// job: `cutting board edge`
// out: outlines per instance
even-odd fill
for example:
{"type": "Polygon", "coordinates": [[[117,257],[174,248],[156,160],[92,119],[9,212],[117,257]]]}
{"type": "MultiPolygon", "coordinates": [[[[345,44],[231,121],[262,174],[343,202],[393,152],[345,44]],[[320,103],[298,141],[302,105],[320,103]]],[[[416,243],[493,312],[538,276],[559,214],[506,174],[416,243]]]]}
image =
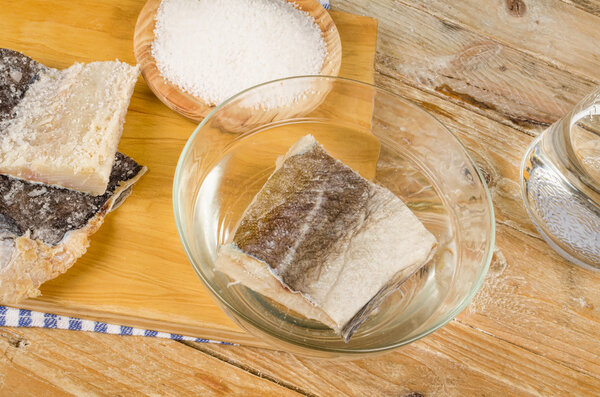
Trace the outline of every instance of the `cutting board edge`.
{"type": "MultiPolygon", "coordinates": [[[[51,295],[25,300],[19,304],[8,304],[7,306],[88,320],[104,322],[117,325],[127,326],[207,339],[215,340],[271,349],[275,347],[262,341],[241,329],[222,312],[223,324],[212,322],[204,324],[197,320],[194,325],[181,320],[175,321],[166,318],[161,320],[154,318],[151,313],[141,315],[133,311],[128,314],[118,313],[101,307],[95,308],[88,302],[82,301],[80,306],[68,299],[54,302],[50,299],[60,299],[61,294],[51,295]]],[[[356,29],[358,25],[365,25],[358,30],[366,29],[366,46],[359,46],[357,51],[349,44],[350,52],[344,55],[356,60],[356,51],[361,53],[361,59],[358,63],[350,62],[346,64],[346,68],[340,71],[340,76],[373,83],[374,75],[377,34],[377,19],[370,17],[348,13],[343,11],[329,11],[336,22],[341,19],[347,24],[356,29]]],[[[358,31],[350,29],[346,32],[348,39],[353,44],[358,41],[354,38],[358,31]]],[[[41,289],[44,292],[43,285],[41,289]]]]}

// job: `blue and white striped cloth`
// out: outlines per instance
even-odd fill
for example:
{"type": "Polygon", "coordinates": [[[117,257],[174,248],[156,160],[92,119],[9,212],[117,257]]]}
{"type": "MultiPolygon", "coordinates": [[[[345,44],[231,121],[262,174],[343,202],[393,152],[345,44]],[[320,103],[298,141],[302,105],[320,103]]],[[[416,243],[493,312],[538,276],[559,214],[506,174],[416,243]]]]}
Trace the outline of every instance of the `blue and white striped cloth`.
{"type": "Polygon", "coordinates": [[[94,332],[109,334],[154,337],[165,338],[175,340],[234,345],[231,343],[167,333],[130,327],[104,323],[105,322],[94,321],[27,310],[0,306],[0,327],[36,327],[54,329],[66,329],[70,330],[94,332]]]}

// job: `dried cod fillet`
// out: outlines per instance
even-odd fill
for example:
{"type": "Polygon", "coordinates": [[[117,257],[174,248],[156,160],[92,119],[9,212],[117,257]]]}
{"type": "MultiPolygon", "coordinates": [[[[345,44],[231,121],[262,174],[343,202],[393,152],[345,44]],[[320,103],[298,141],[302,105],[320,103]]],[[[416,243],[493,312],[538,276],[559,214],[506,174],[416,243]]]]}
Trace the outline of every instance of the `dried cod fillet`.
{"type": "Polygon", "coordinates": [[[27,297],[33,297],[40,294],[38,289],[41,284],[67,271],[85,252],[89,244],[89,237],[99,229],[106,215],[120,205],[131,192],[131,187],[144,173],[146,169],[127,156],[117,152],[106,192],[99,197],[63,188],[24,181],[0,174],[0,303],[14,303],[27,297]]]}
{"type": "Polygon", "coordinates": [[[0,173],[31,181],[60,186],[96,195],[105,193],[130,99],[140,69],[121,62],[95,62],[87,64],[75,64],[64,70],[48,68],[15,51],[0,48],[0,173]]]}
{"type": "Polygon", "coordinates": [[[356,329],[389,293],[430,259],[436,245],[436,239],[422,224],[400,199],[386,189],[370,182],[330,155],[308,134],[295,144],[284,157],[279,159],[275,170],[249,206],[236,230],[232,242],[221,247],[216,263],[216,269],[256,291],[307,317],[321,321],[348,341],[356,329]]]}

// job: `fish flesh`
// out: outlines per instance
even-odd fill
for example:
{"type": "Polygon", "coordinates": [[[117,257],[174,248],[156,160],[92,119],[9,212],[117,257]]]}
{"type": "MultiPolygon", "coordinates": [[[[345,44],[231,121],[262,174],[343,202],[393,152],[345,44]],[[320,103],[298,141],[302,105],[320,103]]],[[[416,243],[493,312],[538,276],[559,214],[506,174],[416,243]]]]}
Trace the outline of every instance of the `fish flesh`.
{"type": "Polygon", "coordinates": [[[106,190],[129,102],[139,73],[139,68],[119,61],[95,62],[85,64],[77,63],[63,70],[46,67],[24,55],[10,49],[0,49],[0,174],[5,174],[26,180],[64,187],[96,195],[102,195],[106,190]]]}

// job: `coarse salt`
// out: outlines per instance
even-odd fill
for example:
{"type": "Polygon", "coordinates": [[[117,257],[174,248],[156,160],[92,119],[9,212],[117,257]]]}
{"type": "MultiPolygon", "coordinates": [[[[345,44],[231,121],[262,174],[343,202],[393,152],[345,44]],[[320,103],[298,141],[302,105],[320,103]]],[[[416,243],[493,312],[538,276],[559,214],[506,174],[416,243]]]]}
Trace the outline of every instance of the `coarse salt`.
{"type": "Polygon", "coordinates": [[[214,105],[247,88],[267,81],[291,76],[320,74],[327,53],[326,46],[320,29],[309,14],[296,8],[295,4],[282,0],[163,0],[157,13],[152,52],[161,75],[167,80],[181,89],[214,105]]]}

